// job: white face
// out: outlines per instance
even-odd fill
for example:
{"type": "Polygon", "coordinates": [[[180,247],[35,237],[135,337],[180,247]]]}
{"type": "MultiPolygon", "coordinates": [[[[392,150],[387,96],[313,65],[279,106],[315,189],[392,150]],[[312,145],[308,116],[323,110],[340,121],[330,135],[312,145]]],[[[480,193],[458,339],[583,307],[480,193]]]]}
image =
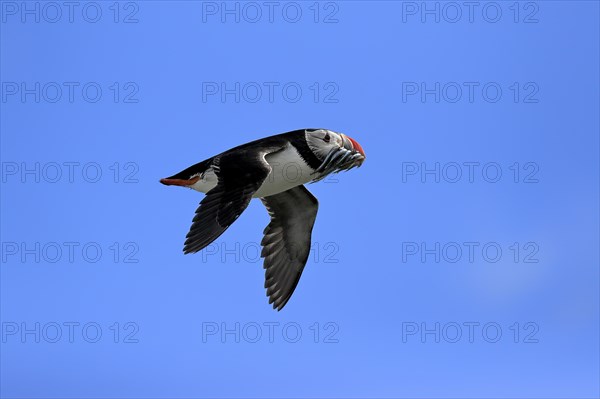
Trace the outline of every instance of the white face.
{"type": "Polygon", "coordinates": [[[324,160],[328,153],[335,148],[339,148],[343,146],[343,140],[340,134],[326,129],[312,130],[307,130],[305,134],[306,136],[306,140],[310,148],[320,160],[324,160]]]}
{"type": "Polygon", "coordinates": [[[316,156],[322,163],[315,171],[320,175],[315,181],[319,180],[331,173],[336,173],[343,170],[349,170],[355,167],[361,166],[365,159],[365,155],[360,144],[343,134],[324,129],[316,130],[305,130],[305,137],[309,147],[316,156]]]}

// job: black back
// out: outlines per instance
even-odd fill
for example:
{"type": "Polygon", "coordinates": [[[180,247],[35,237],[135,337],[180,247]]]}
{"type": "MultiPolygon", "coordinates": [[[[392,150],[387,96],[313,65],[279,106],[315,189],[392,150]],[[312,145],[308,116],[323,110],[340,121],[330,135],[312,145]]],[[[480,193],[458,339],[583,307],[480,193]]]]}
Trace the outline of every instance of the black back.
{"type": "Polygon", "coordinates": [[[206,171],[212,164],[215,158],[225,155],[231,155],[238,152],[240,156],[244,156],[244,153],[251,152],[255,149],[259,148],[283,145],[287,141],[291,143],[298,152],[301,157],[311,168],[316,169],[321,165],[321,161],[317,158],[308,145],[305,138],[305,131],[313,131],[319,129],[300,129],[255,140],[235,147],[222,153],[195,164],[172,176],[167,179],[188,179],[192,176],[206,171]]]}

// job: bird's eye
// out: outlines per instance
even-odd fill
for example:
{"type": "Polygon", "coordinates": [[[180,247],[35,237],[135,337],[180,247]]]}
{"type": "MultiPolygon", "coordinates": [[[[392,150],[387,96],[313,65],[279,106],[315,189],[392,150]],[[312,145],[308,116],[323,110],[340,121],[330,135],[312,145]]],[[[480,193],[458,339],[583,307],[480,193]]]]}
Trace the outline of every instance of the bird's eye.
{"type": "Polygon", "coordinates": [[[328,132],[323,138],[323,141],[327,143],[331,142],[330,141],[330,136],[328,132]]]}

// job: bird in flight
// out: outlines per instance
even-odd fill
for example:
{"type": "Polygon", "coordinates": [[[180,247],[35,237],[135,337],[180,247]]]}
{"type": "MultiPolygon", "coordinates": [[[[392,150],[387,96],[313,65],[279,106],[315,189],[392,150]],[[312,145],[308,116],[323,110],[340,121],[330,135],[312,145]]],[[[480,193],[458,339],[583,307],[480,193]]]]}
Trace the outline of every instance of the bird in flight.
{"type": "Polygon", "coordinates": [[[311,243],[311,235],[318,208],[318,201],[303,185],[307,183],[318,181],[331,174],[361,166],[365,159],[365,154],[360,144],[346,135],[325,129],[302,129],[268,137],[238,146],[194,165],[170,177],[161,179],[162,184],[187,187],[206,194],[197,209],[183,248],[185,254],[199,252],[223,234],[248,206],[252,198],[260,198],[267,209],[271,219],[263,234],[261,255],[264,259],[265,285],[270,304],[279,311],[286,305],[297,285],[309,255],[311,243]]]}

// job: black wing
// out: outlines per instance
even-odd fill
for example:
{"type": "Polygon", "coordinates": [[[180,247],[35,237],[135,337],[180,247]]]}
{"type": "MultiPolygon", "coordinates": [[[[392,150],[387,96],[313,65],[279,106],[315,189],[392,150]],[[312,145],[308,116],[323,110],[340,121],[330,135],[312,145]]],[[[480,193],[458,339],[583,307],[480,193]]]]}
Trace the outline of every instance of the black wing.
{"type": "Polygon", "coordinates": [[[261,256],[265,258],[264,262],[265,274],[265,286],[269,300],[274,309],[281,310],[289,300],[297,285],[309,255],[311,244],[311,235],[318,209],[318,200],[303,186],[301,185],[272,196],[261,198],[271,217],[271,221],[264,231],[264,237],[261,243],[263,247],[261,256]]]}
{"type": "Polygon", "coordinates": [[[264,158],[266,154],[278,151],[281,147],[272,147],[261,151],[241,151],[237,153],[224,153],[214,158],[212,167],[218,178],[217,186],[207,193],[197,210],[183,249],[186,254],[200,251],[219,237],[241,214],[247,207],[253,195],[262,184],[272,169],[264,158]]]}

